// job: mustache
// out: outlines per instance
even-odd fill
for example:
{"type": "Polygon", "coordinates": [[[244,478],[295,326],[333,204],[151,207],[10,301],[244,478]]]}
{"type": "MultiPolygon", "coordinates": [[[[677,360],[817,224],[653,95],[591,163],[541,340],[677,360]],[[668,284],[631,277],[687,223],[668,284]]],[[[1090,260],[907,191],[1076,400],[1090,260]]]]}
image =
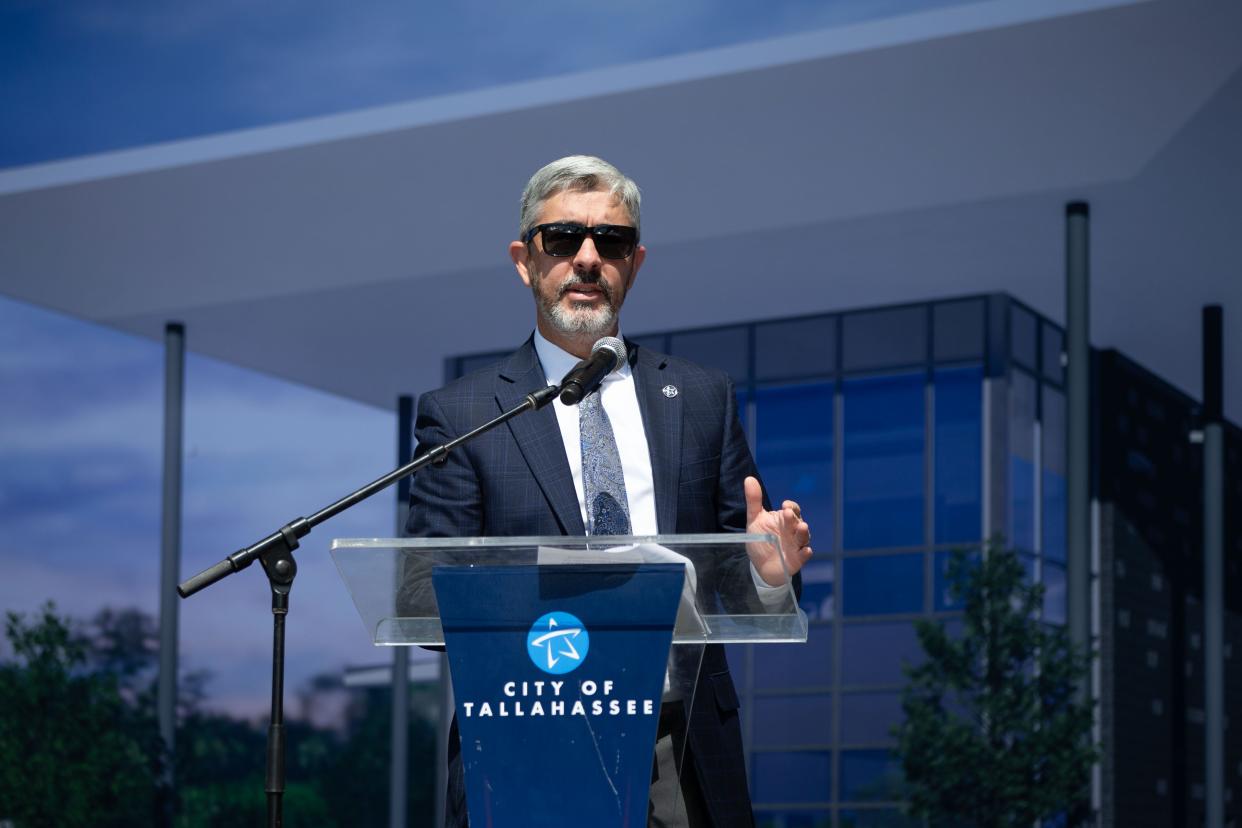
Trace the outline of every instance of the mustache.
{"type": "Polygon", "coordinates": [[[574,276],[570,276],[559,286],[557,298],[562,298],[571,290],[580,286],[589,286],[598,289],[611,304],[614,299],[613,291],[608,282],[602,279],[585,279],[574,276]]]}

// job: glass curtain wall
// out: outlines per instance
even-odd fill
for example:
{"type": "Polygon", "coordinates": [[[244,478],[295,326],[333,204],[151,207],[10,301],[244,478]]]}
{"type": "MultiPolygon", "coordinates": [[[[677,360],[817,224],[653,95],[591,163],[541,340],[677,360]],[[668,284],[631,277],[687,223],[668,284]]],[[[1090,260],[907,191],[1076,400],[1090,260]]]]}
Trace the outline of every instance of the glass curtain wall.
{"type": "MultiPolygon", "coordinates": [[[[900,765],[892,755],[892,728],[901,721],[902,666],[921,658],[913,623],[924,616],[952,620],[956,612],[944,574],[951,550],[980,547],[989,497],[1005,504],[1003,533],[1027,556],[1029,572],[1046,583],[1045,619],[1063,623],[1065,608],[1064,394],[1061,388],[1061,331],[1006,296],[977,297],[633,337],[637,344],[719,368],[735,380],[739,410],[766,486],[774,499],[797,499],[814,532],[815,558],[804,568],[801,606],[811,623],[807,645],[730,646],[729,661],[740,694],[752,797],[759,825],[774,828],[839,828],[905,825],[900,765]],[[985,493],[983,472],[990,446],[1008,447],[1007,473],[985,493]],[[987,382],[1002,383],[1004,411],[992,412],[993,434],[984,433],[987,382]]],[[[447,374],[457,376],[497,355],[450,359],[447,374]]]]}
{"type": "Polygon", "coordinates": [[[1045,585],[1043,620],[1062,625],[1066,620],[1066,405],[1062,356],[1063,331],[1017,303],[1010,301],[1008,425],[1009,464],[1007,540],[1022,553],[1030,575],[1045,585]]]}

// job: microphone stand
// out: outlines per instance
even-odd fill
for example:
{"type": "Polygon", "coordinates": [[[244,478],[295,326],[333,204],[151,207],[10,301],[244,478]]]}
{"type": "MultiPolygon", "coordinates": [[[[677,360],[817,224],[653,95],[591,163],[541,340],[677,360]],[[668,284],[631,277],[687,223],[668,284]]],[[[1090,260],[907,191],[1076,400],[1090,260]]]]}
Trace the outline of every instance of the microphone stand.
{"type": "Polygon", "coordinates": [[[191,577],[178,586],[177,592],[184,599],[259,560],[268,578],[272,594],[273,632],[272,690],[266,757],[265,788],[267,800],[268,826],[278,828],[283,825],[283,796],[285,788],[285,735],[283,717],[285,642],[285,623],[289,607],[289,594],[298,569],[292,553],[299,545],[299,540],[321,523],[364,500],[430,463],[442,464],[451,450],[527,411],[544,407],[558,395],[561,386],[551,385],[526,396],[523,402],[492,420],[455,439],[433,449],[311,515],[297,518],[261,540],[228,556],[223,560],[191,577]]]}

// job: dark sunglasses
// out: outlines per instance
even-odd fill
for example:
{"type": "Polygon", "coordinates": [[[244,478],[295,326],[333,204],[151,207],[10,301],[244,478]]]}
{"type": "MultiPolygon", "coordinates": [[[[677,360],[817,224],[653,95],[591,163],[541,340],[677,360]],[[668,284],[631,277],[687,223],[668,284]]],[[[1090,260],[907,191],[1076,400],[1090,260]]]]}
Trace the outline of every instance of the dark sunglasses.
{"type": "Polygon", "coordinates": [[[638,240],[638,229],[629,226],[604,224],[588,226],[573,222],[555,222],[535,225],[524,234],[522,241],[529,244],[537,234],[542,233],[542,248],[547,255],[555,257],[569,257],[577,253],[589,233],[600,258],[618,260],[628,258],[635,250],[638,240]]]}

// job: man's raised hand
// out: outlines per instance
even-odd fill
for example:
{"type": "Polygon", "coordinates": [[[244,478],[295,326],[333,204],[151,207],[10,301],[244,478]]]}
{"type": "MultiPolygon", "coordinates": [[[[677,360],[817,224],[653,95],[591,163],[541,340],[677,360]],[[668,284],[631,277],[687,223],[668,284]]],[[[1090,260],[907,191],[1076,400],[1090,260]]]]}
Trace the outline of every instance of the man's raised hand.
{"type": "Polygon", "coordinates": [[[792,500],[785,500],[779,510],[768,511],[763,508],[762,489],[758,480],[751,475],[744,480],[744,490],[747,512],[747,532],[753,534],[770,534],[777,537],[785,554],[785,568],[781,564],[779,551],[769,544],[748,544],[748,550],[754,567],[765,583],[774,586],[780,586],[786,583],[786,577],[792,577],[812,555],[809,526],[802,518],[800,505],[792,500]]]}

